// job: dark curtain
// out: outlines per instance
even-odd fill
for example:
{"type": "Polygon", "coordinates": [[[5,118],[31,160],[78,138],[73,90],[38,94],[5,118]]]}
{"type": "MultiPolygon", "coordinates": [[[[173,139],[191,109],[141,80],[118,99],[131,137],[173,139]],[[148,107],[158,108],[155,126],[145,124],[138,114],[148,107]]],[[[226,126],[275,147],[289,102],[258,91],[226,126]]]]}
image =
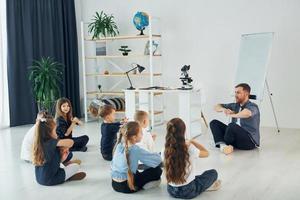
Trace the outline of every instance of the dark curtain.
{"type": "Polygon", "coordinates": [[[43,56],[46,57],[53,57],[55,61],[62,63],[64,66],[64,74],[63,81],[61,85],[61,94],[71,100],[75,116],[81,117],[80,108],[79,81],[78,51],[75,9],[74,0],[7,0],[7,22],[8,44],[8,81],[9,91],[10,113],[10,122],[11,126],[27,124],[35,122],[37,107],[33,96],[31,84],[28,78],[28,66],[32,65],[32,61],[39,59],[43,56]]]}

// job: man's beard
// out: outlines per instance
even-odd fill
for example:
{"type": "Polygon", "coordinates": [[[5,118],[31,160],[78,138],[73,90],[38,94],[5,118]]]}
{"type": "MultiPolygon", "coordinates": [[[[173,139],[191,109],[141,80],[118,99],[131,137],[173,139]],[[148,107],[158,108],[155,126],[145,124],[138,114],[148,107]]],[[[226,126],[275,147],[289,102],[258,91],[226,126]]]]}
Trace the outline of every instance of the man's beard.
{"type": "Polygon", "coordinates": [[[236,103],[242,103],[244,101],[241,99],[236,98],[236,103]]]}

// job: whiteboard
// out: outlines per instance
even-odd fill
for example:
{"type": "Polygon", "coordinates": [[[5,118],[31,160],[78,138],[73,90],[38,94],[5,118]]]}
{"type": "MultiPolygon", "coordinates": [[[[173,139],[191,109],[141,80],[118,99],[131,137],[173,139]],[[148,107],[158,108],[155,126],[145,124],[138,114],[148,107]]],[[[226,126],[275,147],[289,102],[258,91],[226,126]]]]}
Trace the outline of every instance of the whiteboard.
{"type": "Polygon", "coordinates": [[[266,78],[267,72],[268,62],[270,57],[272,45],[274,34],[272,31],[267,33],[263,33],[245,34],[241,36],[241,40],[240,47],[238,62],[234,84],[236,85],[240,83],[248,83],[251,88],[251,94],[256,95],[256,99],[262,101],[266,78]]]}

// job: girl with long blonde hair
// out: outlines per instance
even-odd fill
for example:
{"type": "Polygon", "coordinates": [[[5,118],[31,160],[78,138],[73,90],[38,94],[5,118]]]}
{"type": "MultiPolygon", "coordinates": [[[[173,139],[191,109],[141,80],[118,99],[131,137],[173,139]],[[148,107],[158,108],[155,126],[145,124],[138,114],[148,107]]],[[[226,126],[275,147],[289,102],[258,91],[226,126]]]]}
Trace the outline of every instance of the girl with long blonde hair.
{"type": "Polygon", "coordinates": [[[113,158],[111,166],[112,174],[112,186],[115,191],[125,193],[133,193],[138,191],[142,189],[146,189],[154,187],[160,185],[160,179],[162,172],[160,167],[161,159],[160,155],[157,153],[151,153],[139,147],[136,143],[140,142],[142,138],[142,131],[141,127],[138,122],[131,121],[125,124],[120,130],[120,134],[114,151],[113,158]],[[138,165],[139,161],[148,167],[147,169],[142,172],[138,172],[138,165]]]}

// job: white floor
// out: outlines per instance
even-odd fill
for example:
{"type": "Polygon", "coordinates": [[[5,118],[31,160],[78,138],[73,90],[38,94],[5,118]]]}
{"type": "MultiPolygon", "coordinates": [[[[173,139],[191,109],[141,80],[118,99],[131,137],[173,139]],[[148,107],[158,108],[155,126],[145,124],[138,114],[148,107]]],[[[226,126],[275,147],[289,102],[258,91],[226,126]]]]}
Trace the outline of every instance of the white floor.
{"type": "MultiPolygon", "coordinates": [[[[199,173],[206,169],[215,168],[219,173],[219,178],[222,179],[222,187],[219,191],[202,193],[198,198],[203,199],[228,199],[232,200],[265,199],[263,200],[276,199],[281,200],[300,199],[300,130],[283,129],[279,135],[274,129],[266,128],[261,128],[262,135],[261,148],[253,151],[237,151],[233,154],[228,156],[221,154],[213,146],[210,132],[204,134],[197,138],[202,143],[210,150],[210,157],[198,160],[199,173]]],[[[110,172],[109,162],[104,161],[101,157],[99,151],[99,123],[89,123],[75,131],[76,134],[82,132],[87,133],[90,137],[90,142],[88,146],[88,152],[84,153],[75,153],[75,156],[83,161],[82,170],[87,172],[87,177],[84,181],[78,182],[70,182],[57,186],[46,187],[38,185],[35,180],[33,166],[20,160],[19,157],[21,142],[25,133],[31,126],[24,126],[1,130],[0,137],[0,200],[23,199],[37,199],[41,200],[54,199],[99,199],[103,198],[108,199],[122,199],[126,198],[141,199],[145,200],[158,198],[163,199],[171,199],[166,190],[166,182],[164,177],[160,187],[146,191],[142,191],[132,195],[125,195],[114,192],[111,187],[110,172]]],[[[156,146],[158,150],[163,146],[164,136],[163,128],[160,130],[156,146]]]]}

